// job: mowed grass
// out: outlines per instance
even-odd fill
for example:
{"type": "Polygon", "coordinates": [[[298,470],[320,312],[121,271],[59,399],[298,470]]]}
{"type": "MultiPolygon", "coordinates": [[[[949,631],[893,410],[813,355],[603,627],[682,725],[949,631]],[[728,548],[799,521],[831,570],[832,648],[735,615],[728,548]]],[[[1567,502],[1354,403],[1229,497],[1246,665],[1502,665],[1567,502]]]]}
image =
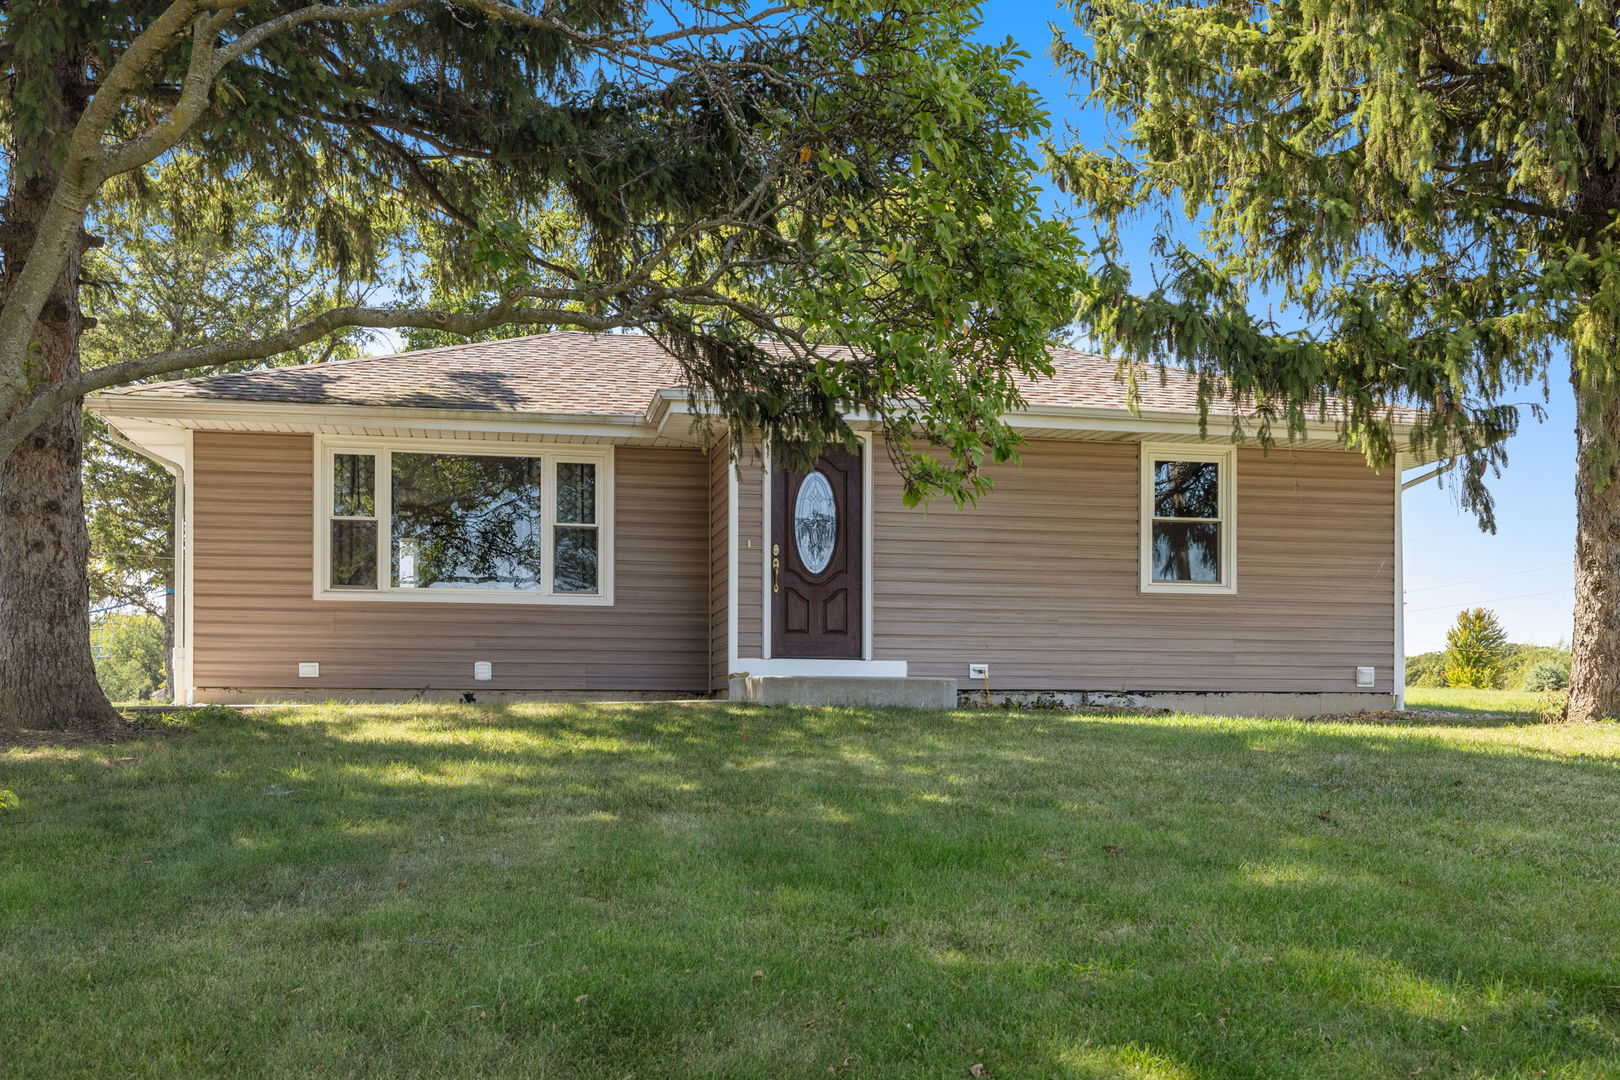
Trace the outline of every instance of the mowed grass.
{"type": "Polygon", "coordinates": [[[721,705],[334,707],[193,720],[193,731],[125,743],[0,753],[0,786],[17,792],[22,809],[0,815],[0,1060],[8,1077],[968,1077],[1216,1077],[1620,1076],[1620,729],[1613,725],[1377,726],[1161,716],[776,710],[721,705]]]}
{"type": "Polygon", "coordinates": [[[1515,690],[1407,687],[1405,698],[1407,708],[1415,710],[1431,710],[1468,716],[1526,719],[1540,718],[1543,714],[1561,704],[1561,694],[1515,690]]]}

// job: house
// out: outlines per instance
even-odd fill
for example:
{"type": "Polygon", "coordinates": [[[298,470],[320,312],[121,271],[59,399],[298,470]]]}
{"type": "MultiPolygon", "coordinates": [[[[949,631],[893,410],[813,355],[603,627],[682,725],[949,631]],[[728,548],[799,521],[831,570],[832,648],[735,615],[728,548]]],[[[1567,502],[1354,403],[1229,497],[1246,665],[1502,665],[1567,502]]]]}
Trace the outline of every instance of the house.
{"type": "Polygon", "coordinates": [[[1313,714],[1397,705],[1402,692],[1400,470],[1374,471],[1326,425],[1270,450],[1200,435],[1195,381],[1177,370],[1143,378],[1139,412],[1129,411],[1113,360],[1068,350],[1054,352],[1055,375],[1026,385],[1027,408],[1010,418],[1027,441],[1018,463],[993,468],[994,489],[975,507],[906,507],[879,433],[862,429],[860,453],[831,452],[809,473],[786,474],[751,450],[734,459],[724,437],[708,443],[670,360],[647,336],[565,333],[131,387],[87,401],[119,436],[177,475],[181,570],[176,662],[181,699],[195,702],[448,696],[683,697],[872,701],[977,698],[1132,703],[1228,712],[1313,714]]]}

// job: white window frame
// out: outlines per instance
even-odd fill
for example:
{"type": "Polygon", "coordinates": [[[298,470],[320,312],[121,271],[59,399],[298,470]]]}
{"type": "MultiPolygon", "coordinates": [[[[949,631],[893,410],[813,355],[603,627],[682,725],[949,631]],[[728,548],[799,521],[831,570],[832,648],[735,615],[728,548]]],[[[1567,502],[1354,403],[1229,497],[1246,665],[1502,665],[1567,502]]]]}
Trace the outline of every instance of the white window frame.
{"type": "Polygon", "coordinates": [[[1237,451],[1235,446],[1211,448],[1194,443],[1141,443],[1140,470],[1139,545],[1140,591],[1145,594],[1229,595],[1237,592],[1236,538],[1237,534],[1237,451]],[[1153,580],[1152,551],[1155,464],[1164,461],[1208,462],[1218,466],[1221,581],[1213,583],[1153,580]]]}
{"type": "Polygon", "coordinates": [[[317,436],[314,457],[314,599],[321,601],[612,606],[614,602],[614,448],[610,446],[431,439],[414,439],[317,436]],[[396,452],[539,458],[543,468],[542,504],[543,512],[542,535],[544,552],[540,589],[534,592],[467,589],[404,589],[391,587],[391,455],[396,452]],[[330,587],[330,542],[333,500],[334,456],[340,454],[375,454],[375,511],[378,524],[377,589],[330,587]],[[557,465],[583,463],[596,465],[596,528],[598,532],[598,589],[597,593],[554,593],[554,532],[557,525],[557,465]]]}

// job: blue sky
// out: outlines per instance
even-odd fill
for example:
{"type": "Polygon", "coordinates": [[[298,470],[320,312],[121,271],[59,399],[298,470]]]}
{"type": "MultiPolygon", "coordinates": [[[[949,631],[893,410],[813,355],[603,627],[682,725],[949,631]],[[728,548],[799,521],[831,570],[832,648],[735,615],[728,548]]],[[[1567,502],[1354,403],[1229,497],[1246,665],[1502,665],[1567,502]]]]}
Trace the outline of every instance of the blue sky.
{"type": "MultiPolygon", "coordinates": [[[[1457,506],[1454,488],[1441,489],[1433,480],[1407,492],[1404,499],[1407,651],[1412,654],[1444,647],[1444,633],[1460,609],[1479,605],[1494,608],[1513,641],[1552,644],[1569,638],[1572,606],[1573,486],[1573,403],[1565,372],[1554,372],[1546,422],[1538,423],[1525,412],[1520,433],[1509,442],[1509,466],[1492,487],[1497,499],[1498,533],[1482,534],[1471,516],[1457,506]]],[[[1087,143],[1105,142],[1106,131],[1096,113],[1082,108],[1072,89],[1055,70],[1048,56],[1052,21],[1069,27],[1068,12],[1048,3],[995,0],[984,5],[981,37],[998,42],[1010,36],[1030,55],[1021,76],[1044,97],[1055,129],[1070,127],[1087,143]]],[[[1141,281],[1152,266],[1144,235],[1135,246],[1132,269],[1141,281]]],[[[1526,390],[1524,401],[1539,401],[1540,390],[1526,390]]]]}

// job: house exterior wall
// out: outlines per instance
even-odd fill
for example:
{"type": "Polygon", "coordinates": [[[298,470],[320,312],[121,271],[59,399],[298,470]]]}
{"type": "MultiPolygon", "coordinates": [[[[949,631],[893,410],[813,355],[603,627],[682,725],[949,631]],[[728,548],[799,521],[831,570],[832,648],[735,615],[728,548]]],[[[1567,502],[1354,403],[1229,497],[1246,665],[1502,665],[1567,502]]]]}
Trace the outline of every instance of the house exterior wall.
{"type": "MultiPolygon", "coordinates": [[[[958,512],[947,501],[909,510],[880,443],[873,449],[873,656],[876,661],[907,661],[909,675],[955,678],[968,690],[967,664],[989,662],[993,691],[1350,693],[1357,665],[1376,668],[1375,695],[1394,692],[1394,482],[1349,452],[1238,452],[1236,595],[1143,595],[1139,589],[1139,447],[1132,443],[1036,439],[1025,446],[1022,465],[994,468],[994,488],[977,507],[958,512]]],[[[309,435],[197,432],[194,441],[195,622],[194,677],[199,700],[217,700],[224,691],[265,691],[264,698],[348,690],[700,694],[725,689],[734,604],[738,657],[762,656],[768,556],[761,463],[749,447],[736,474],[723,444],[707,451],[621,447],[616,450],[616,602],[612,607],[313,600],[313,438],[309,435]],[[472,681],[473,660],[493,661],[494,681],[472,681]],[[321,662],[320,679],[297,678],[299,661],[321,662]],[[734,511],[738,545],[729,543],[734,511]]]]}
{"type": "Polygon", "coordinates": [[[1236,591],[1234,595],[1143,594],[1139,591],[1140,449],[1132,443],[1043,440],[1026,444],[1021,465],[993,468],[994,489],[974,508],[958,511],[946,501],[915,509],[903,507],[899,477],[874,453],[874,658],[907,660],[911,676],[957,677],[964,691],[981,686],[967,681],[968,663],[989,662],[993,691],[1164,691],[1305,693],[1354,692],[1355,666],[1376,667],[1375,694],[1392,694],[1395,629],[1394,480],[1373,471],[1353,452],[1239,450],[1237,458],[1236,591]]]}
{"type": "Polygon", "coordinates": [[[722,435],[708,450],[709,532],[709,689],[716,692],[726,688],[729,670],[730,506],[731,469],[729,459],[729,438],[722,435]]]}
{"type": "Polygon", "coordinates": [[[764,595],[766,576],[768,540],[764,522],[764,491],[767,478],[759,448],[748,444],[741,455],[737,490],[738,512],[738,657],[761,657],[763,645],[764,595]]]}
{"type": "Polygon", "coordinates": [[[622,447],[615,451],[615,604],[609,607],[385,601],[342,602],[313,599],[313,436],[198,431],[193,441],[193,483],[195,487],[194,679],[199,700],[218,700],[221,690],[445,690],[705,693],[710,683],[712,542],[709,461],[700,451],[622,447]],[[473,660],[492,661],[494,680],[473,682],[473,660]],[[319,661],[320,678],[298,678],[300,661],[319,661]]]}

